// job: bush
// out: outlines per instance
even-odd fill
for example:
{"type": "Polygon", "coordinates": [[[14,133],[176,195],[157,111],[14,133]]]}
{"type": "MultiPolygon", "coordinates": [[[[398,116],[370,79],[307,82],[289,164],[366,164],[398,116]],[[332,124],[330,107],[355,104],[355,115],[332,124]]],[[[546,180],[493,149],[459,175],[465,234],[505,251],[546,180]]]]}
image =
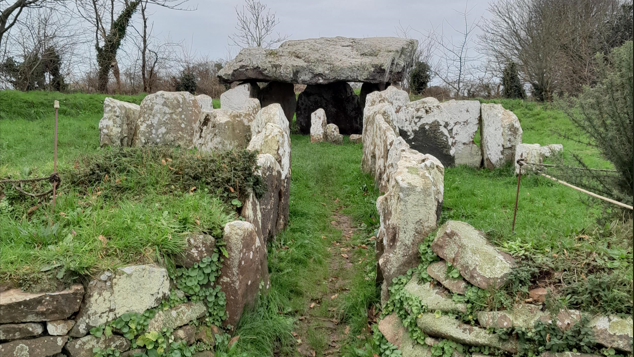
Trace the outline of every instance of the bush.
{"type": "Polygon", "coordinates": [[[502,82],[503,86],[503,97],[511,99],[526,99],[526,94],[523,87],[519,77],[516,63],[510,61],[504,69],[502,82]]]}
{"type": "Polygon", "coordinates": [[[180,78],[176,80],[176,91],[186,91],[192,94],[196,94],[197,84],[196,78],[194,74],[188,71],[182,71],[180,78]]]}
{"type": "Polygon", "coordinates": [[[430,66],[426,63],[422,61],[416,61],[414,67],[410,73],[410,89],[413,94],[419,94],[423,92],[427,87],[431,77],[430,70],[430,66]]]}

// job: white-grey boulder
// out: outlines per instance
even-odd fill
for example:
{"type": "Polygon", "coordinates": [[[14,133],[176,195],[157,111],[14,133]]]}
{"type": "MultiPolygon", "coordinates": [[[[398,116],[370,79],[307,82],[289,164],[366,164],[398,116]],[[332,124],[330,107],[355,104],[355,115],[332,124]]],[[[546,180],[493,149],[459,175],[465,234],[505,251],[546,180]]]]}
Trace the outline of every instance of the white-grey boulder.
{"type": "Polygon", "coordinates": [[[486,103],[481,105],[481,115],[482,127],[481,140],[483,153],[484,167],[491,169],[500,167],[514,159],[516,146],[522,142],[522,129],[519,120],[516,115],[512,112],[503,108],[501,104],[490,104],[486,103]]]}
{"type": "Polygon", "coordinates": [[[324,110],[320,108],[311,114],[311,122],[310,131],[311,143],[321,142],[325,141],[326,133],[326,127],[327,123],[326,114],[324,110]]]}
{"type": "Polygon", "coordinates": [[[195,97],[201,109],[201,111],[206,112],[210,112],[214,110],[213,105],[213,99],[209,96],[205,94],[199,94],[201,95],[196,95],[195,97]]]}
{"type": "Polygon", "coordinates": [[[241,111],[246,109],[250,105],[247,103],[249,98],[258,98],[259,88],[257,84],[246,83],[237,86],[222,93],[220,97],[220,108],[223,109],[235,111],[241,111]]]}
{"type": "Polygon", "coordinates": [[[120,101],[109,97],[104,99],[104,114],[99,123],[100,142],[100,146],[131,147],[137,123],[140,113],[140,106],[136,104],[120,101]]]}
{"type": "Polygon", "coordinates": [[[222,151],[227,151],[233,149],[243,149],[247,147],[251,137],[251,125],[254,121],[260,108],[258,99],[247,99],[245,108],[240,111],[234,111],[226,109],[217,109],[210,112],[202,112],[197,123],[194,138],[194,144],[196,148],[203,152],[222,151]]]}

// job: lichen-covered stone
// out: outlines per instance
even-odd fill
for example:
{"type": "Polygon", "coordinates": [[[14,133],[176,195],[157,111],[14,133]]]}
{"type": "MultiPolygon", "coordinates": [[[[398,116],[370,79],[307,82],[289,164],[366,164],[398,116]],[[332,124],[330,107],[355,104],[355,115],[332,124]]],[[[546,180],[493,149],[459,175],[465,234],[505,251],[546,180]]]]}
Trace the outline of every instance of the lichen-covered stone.
{"type": "Polygon", "coordinates": [[[464,280],[460,278],[457,279],[448,277],[447,272],[448,269],[445,261],[439,261],[429,265],[426,270],[427,274],[439,282],[446,288],[455,293],[461,294],[465,294],[466,290],[468,286],[464,280]]]}
{"type": "Polygon", "coordinates": [[[99,123],[100,142],[100,146],[131,147],[137,123],[140,113],[140,106],[136,104],[121,101],[111,98],[105,98],[104,103],[104,114],[99,123]]]}
{"type": "Polygon", "coordinates": [[[538,144],[529,144],[520,143],[516,147],[514,162],[515,162],[515,175],[519,174],[520,167],[517,161],[524,158],[526,164],[522,168],[522,174],[524,174],[543,169],[540,165],[543,163],[544,158],[550,157],[563,151],[563,145],[559,144],[553,144],[545,146],[541,146],[538,144]]]}
{"type": "Polygon", "coordinates": [[[56,292],[40,293],[26,293],[19,289],[12,289],[0,293],[0,324],[10,323],[32,322],[56,320],[67,318],[78,310],[82,301],[84,293],[84,289],[82,285],[77,284],[72,286],[66,290],[56,292]]]}
{"type": "Polygon", "coordinates": [[[18,340],[0,344],[0,356],[5,357],[44,357],[56,355],[61,352],[68,339],[67,336],[60,337],[52,336],[46,336],[33,339],[23,340],[18,340]]]}
{"type": "Polygon", "coordinates": [[[75,324],[75,320],[57,320],[55,321],[48,321],[46,324],[46,328],[49,335],[56,336],[62,336],[67,334],[72,329],[75,324]]]}
{"type": "Polygon", "coordinates": [[[13,340],[31,337],[41,335],[44,330],[42,323],[24,323],[22,324],[10,324],[0,325],[0,340],[13,340]]]}
{"type": "Polygon", "coordinates": [[[222,93],[220,97],[220,108],[223,109],[233,111],[242,111],[246,109],[251,104],[248,104],[249,98],[253,98],[257,99],[259,92],[259,88],[257,84],[246,83],[237,86],[222,93]]]}
{"type": "Polygon", "coordinates": [[[282,175],[280,166],[272,155],[268,154],[258,154],[257,165],[260,167],[256,173],[260,175],[266,184],[267,190],[259,200],[252,191],[242,208],[241,216],[247,221],[253,224],[256,229],[258,236],[262,237],[264,241],[268,241],[280,231],[277,226],[279,211],[280,197],[284,196],[281,177],[282,175]]]}
{"type": "Polygon", "coordinates": [[[216,243],[215,239],[211,236],[206,234],[191,234],[186,237],[186,246],[182,252],[174,257],[174,261],[177,266],[180,266],[190,268],[194,266],[194,264],[199,263],[204,258],[212,255],[214,251],[216,243]]]}
{"type": "Polygon", "coordinates": [[[392,106],[386,103],[381,103],[374,106],[367,106],[364,111],[363,146],[363,154],[361,167],[363,171],[371,174],[374,178],[380,192],[387,192],[387,186],[390,176],[386,174],[389,155],[393,144],[397,138],[397,129],[393,124],[396,114],[392,106]]]}
{"type": "Polygon", "coordinates": [[[334,124],[328,124],[326,127],[326,132],[325,130],[326,136],[326,141],[327,141],[333,144],[341,145],[343,142],[343,137],[339,132],[339,128],[334,124]]]}
{"type": "Polygon", "coordinates": [[[491,169],[503,166],[505,163],[514,159],[516,146],[522,142],[522,129],[519,121],[513,112],[505,109],[499,104],[492,104],[486,103],[481,105],[481,120],[482,126],[481,139],[483,159],[485,167],[491,169]]]}
{"type": "Polygon", "coordinates": [[[170,329],[172,330],[189,323],[205,315],[207,311],[207,306],[202,302],[198,301],[196,302],[189,302],[181,304],[166,310],[158,311],[154,317],[148,322],[148,331],[161,331],[164,329],[170,329]]]}
{"type": "Polygon", "coordinates": [[[633,340],[633,317],[621,318],[614,316],[597,316],[591,320],[588,326],[592,329],[595,339],[597,343],[607,347],[627,352],[632,352],[633,340]]]}
{"type": "Polygon", "coordinates": [[[145,97],[140,106],[140,113],[133,140],[133,146],[141,147],[150,146],[167,146],[189,148],[193,147],[193,141],[197,123],[201,115],[201,109],[195,97],[188,92],[168,92],[160,91],[145,97]]]}
{"type": "Polygon", "coordinates": [[[289,121],[286,117],[281,105],[277,103],[273,103],[266,106],[259,110],[255,116],[255,118],[251,124],[251,136],[254,137],[261,133],[265,129],[266,125],[270,123],[278,125],[286,134],[290,136],[290,130],[289,121]]]}
{"type": "Polygon", "coordinates": [[[354,144],[362,143],[362,135],[357,134],[353,134],[349,136],[349,141],[354,144]]]}
{"type": "Polygon", "coordinates": [[[202,112],[210,112],[214,110],[213,105],[213,100],[210,96],[203,94],[199,94],[201,95],[196,95],[195,97],[200,107],[202,112]]]}
{"type": "Polygon", "coordinates": [[[374,106],[379,104],[386,103],[392,106],[395,112],[399,112],[401,108],[410,102],[408,93],[393,86],[388,86],[385,90],[373,92],[367,95],[363,108],[368,107],[374,106]]]}
{"type": "Polygon", "coordinates": [[[203,112],[197,122],[193,140],[195,147],[204,152],[225,151],[235,149],[237,150],[246,148],[251,138],[251,125],[255,120],[257,114],[260,109],[260,105],[257,99],[248,99],[242,111],[234,111],[226,109],[218,109],[211,112],[203,112]]]}
{"type": "Polygon", "coordinates": [[[113,349],[124,352],[130,349],[130,341],[122,336],[114,335],[107,337],[104,335],[98,338],[94,336],[90,335],[81,338],[73,340],[67,343],[64,348],[65,352],[71,357],[94,357],[94,348],[98,348],[102,350],[113,349]]]}
{"type": "Polygon", "coordinates": [[[287,122],[292,121],[297,107],[297,100],[293,83],[270,82],[260,89],[258,97],[263,108],[275,103],[279,105],[282,109],[287,122]]]}
{"type": "Polygon", "coordinates": [[[508,311],[484,311],[478,312],[477,316],[479,324],[483,327],[502,328],[520,327],[526,329],[533,328],[536,322],[540,320],[548,319],[549,317],[548,313],[542,312],[539,306],[524,304],[520,304],[513,309],[508,311]]]}
{"type": "Polygon", "coordinates": [[[440,104],[449,118],[448,128],[451,134],[451,141],[454,152],[454,157],[455,165],[465,165],[473,167],[479,167],[482,160],[482,154],[480,146],[475,143],[474,139],[480,125],[480,102],[476,100],[451,100],[440,104]]]}
{"type": "Polygon", "coordinates": [[[310,131],[311,143],[321,142],[325,141],[327,120],[325,111],[321,107],[311,114],[311,122],[310,131]]]}
{"type": "Polygon", "coordinates": [[[195,343],[196,339],[195,337],[196,331],[196,327],[192,325],[186,325],[174,331],[172,335],[173,335],[175,341],[184,341],[187,345],[191,345],[195,343]]]}
{"type": "Polygon", "coordinates": [[[298,97],[296,116],[296,122],[301,133],[309,135],[311,123],[311,114],[318,109],[323,109],[326,114],[327,122],[338,126],[341,133],[346,135],[353,134],[358,134],[362,132],[363,118],[363,109],[360,104],[359,98],[348,83],[344,82],[338,82],[325,85],[309,85],[298,97]]]}
{"type": "Polygon", "coordinates": [[[463,303],[457,303],[452,300],[452,298],[440,289],[433,286],[430,282],[424,283],[419,283],[416,277],[414,277],[404,286],[404,291],[416,297],[421,301],[422,305],[426,306],[429,311],[458,312],[466,313],[466,305],[463,303]]]}
{"type": "Polygon", "coordinates": [[[483,289],[491,287],[499,288],[504,284],[513,267],[515,267],[514,259],[506,253],[499,250],[489,243],[482,233],[466,223],[457,221],[448,221],[439,229],[431,247],[434,252],[457,268],[462,277],[474,285],[483,289]]]}
{"type": "Polygon", "coordinates": [[[419,328],[426,334],[436,337],[448,339],[462,344],[474,346],[488,346],[497,348],[512,353],[516,353],[518,349],[516,340],[502,340],[497,335],[492,334],[481,328],[462,323],[454,317],[448,316],[442,316],[438,317],[432,313],[424,313],[416,320],[419,328]]]}

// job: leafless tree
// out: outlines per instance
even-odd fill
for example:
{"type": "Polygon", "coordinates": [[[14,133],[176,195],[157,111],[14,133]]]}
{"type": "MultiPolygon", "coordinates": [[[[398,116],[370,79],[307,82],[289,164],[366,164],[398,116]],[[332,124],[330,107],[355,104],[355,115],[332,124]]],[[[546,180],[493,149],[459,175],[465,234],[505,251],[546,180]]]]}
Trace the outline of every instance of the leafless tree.
{"type": "Polygon", "coordinates": [[[236,32],[229,36],[230,43],[241,48],[250,47],[257,47],[270,48],[288,39],[287,35],[274,34],[274,29],[279,23],[279,18],[264,4],[257,0],[246,0],[242,8],[236,7],[236,13],[238,22],[236,25],[236,32]]]}
{"type": "Polygon", "coordinates": [[[22,15],[24,11],[30,8],[40,8],[48,5],[53,1],[49,0],[0,0],[0,47],[2,44],[2,40],[4,36],[17,22],[19,17],[22,15]]]}
{"type": "MultiPolygon", "coordinates": [[[[412,39],[416,39],[418,42],[418,46],[415,52],[411,63],[414,65],[418,62],[424,62],[428,65],[431,66],[435,43],[431,37],[427,34],[424,34],[416,30],[410,26],[403,26],[399,21],[399,25],[395,29],[396,35],[401,38],[412,39]]],[[[403,88],[409,90],[409,83],[412,67],[406,69],[405,73],[403,77],[404,79],[402,83],[403,88]]]]}

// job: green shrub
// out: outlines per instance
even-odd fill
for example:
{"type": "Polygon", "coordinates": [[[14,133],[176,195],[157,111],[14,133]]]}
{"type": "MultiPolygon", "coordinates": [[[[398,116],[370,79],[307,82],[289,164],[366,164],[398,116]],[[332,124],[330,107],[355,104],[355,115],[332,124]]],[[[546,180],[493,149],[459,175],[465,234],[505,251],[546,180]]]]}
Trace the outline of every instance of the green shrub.
{"type": "Polygon", "coordinates": [[[516,63],[510,61],[504,69],[502,82],[503,86],[503,94],[504,98],[515,99],[526,99],[526,94],[522,84],[519,77],[516,63]]]}
{"type": "Polygon", "coordinates": [[[192,94],[196,94],[197,84],[196,78],[194,74],[188,71],[183,71],[180,77],[176,81],[176,91],[186,91],[192,94]]]}
{"type": "Polygon", "coordinates": [[[409,82],[410,91],[415,94],[420,94],[426,89],[431,78],[431,69],[429,65],[425,62],[421,61],[416,61],[414,67],[410,73],[410,84],[409,82]]]}

